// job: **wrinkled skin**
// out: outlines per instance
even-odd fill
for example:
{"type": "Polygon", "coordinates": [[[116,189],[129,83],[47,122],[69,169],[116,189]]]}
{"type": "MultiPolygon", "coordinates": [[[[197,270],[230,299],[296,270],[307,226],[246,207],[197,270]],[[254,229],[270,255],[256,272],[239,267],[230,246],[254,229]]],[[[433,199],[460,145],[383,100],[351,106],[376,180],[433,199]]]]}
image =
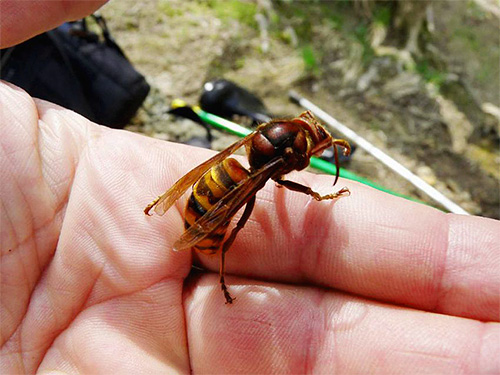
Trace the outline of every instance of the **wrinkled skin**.
{"type": "MultiPolygon", "coordinates": [[[[190,273],[193,255],[189,251],[174,253],[171,246],[183,231],[182,200],[162,217],[146,217],[141,210],[156,196],[213,153],[101,127],[66,109],[29,97],[24,91],[0,82],[1,248],[1,373],[30,373],[49,370],[89,373],[189,373],[415,373],[499,373],[500,223],[494,220],[448,214],[380,192],[348,180],[341,180],[337,186],[348,186],[353,194],[336,202],[315,202],[306,196],[275,187],[271,182],[258,195],[256,208],[227,255],[228,288],[237,300],[226,306],[217,279],[218,257],[193,257],[206,271],[190,273]]],[[[300,173],[293,173],[287,177],[324,193],[331,191],[333,177],[300,173]]],[[[50,25],[66,20],[62,17],[45,21],[50,25]]]]}

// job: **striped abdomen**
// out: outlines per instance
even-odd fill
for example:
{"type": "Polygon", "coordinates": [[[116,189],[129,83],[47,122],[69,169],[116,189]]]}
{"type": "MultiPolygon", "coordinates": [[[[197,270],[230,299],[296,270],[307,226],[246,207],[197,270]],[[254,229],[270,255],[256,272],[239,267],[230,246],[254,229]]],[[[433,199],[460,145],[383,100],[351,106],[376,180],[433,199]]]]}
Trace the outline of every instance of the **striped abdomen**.
{"type": "MultiPolygon", "coordinates": [[[[186,204],[185,213],[185,229],[189,228],[197,220],[201,217],[229,191],[242,181],[248,177],[249,173],[239,162],[232,158],[228,158],[213,167],[207,172],[194,184],[192,193],[186,204]]],[[[227,222],[208,235],[205,239],[196,244],[194,248],[199,251],[206,253],[213,254],[219,249],[223,241],[229,222],[227,222]]]]}

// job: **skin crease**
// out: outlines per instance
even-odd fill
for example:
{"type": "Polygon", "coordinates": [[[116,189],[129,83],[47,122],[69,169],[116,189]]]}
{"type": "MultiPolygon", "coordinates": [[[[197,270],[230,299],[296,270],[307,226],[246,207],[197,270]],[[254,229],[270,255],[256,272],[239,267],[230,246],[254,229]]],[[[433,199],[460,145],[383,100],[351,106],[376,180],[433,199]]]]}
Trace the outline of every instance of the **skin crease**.
{"type": "MultiPolygon", "coordinates": [[[[88,373],[190,373],[415,373],[500,373],[500,292],[500,222],[490,219],[453,215],[390,196],[349,180],[340,180],[335,189],[348,186],[353,194],[336,202],[316,202],[304,195],[277,188],[270,182],[259,192],[255,210],[227,255],[227,282],[236,302],[226,306],[217,281],[218,257],[195,256],[195,261],[210,271],[191,273],[191,252],[172,252],[172,244],[182,234],[184,198],[162,217],[145,217],[143,207],[190,169],[214,153],[98,126],[71,111],[29,97],[24,91],[2,82],[0,86],[0,140],[1,200],[1,373],[31,373],[51,370],[88,373]]],[[[286,178],[309,185],[319,192],[331,192],[332,176],[292,173],[286,178]]],[[[48,26],[64,20],[60,18],[45,21],[48,26]]]]}

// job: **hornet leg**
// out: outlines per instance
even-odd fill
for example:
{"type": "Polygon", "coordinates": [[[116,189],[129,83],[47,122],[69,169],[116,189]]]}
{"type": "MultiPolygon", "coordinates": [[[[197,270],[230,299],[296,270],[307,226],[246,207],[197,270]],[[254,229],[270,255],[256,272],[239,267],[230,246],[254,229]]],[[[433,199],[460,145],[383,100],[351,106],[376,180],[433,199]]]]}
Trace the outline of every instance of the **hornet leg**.
{"type": "Polygon", "coordinates": [[[232,230],[230,235],[223,245],[221,253],[220,270],[220,279],[221,289],[223,293],[226,300],[226,304],[231,304],[235,298],[232,298],[229,293],[226,286],[224,277],[225,273],[225,253],[227,252],[234,241],[239,231],[243,228],[251,214],[252,210],[253,210],[256,199],[254,195],[247,203],[244,212],[242,216],[239,220],[235,228],[232,230]]]}
{"type": "Polygon", "coordinates": [[[292,181],[285,180],[281,180],[276,180],[276,184],[277,183],[289,189],[290,190],[306,194],[312,196],[315,200],[320,201],[328,199],[336,199],[346,195],[350,195],[348,188],[344,187],[337,192],[329,194],[322,196],[308,187],[292,181]]]}

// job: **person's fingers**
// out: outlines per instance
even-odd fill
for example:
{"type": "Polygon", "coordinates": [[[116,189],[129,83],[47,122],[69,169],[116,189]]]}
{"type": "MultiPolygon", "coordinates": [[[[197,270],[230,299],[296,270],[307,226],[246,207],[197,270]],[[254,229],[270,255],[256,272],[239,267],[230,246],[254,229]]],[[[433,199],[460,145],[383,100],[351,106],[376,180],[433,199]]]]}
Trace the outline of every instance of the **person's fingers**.
{"type": "Polygon", "coordinates": [[[362,374],[415,373],[498,373],[500,369],[500,325],[496,323],[483,323],[471,320],[387,305],[323,289],[251,281],[247,279],[233,279],[233,291],[237,301],[229,306],[224,304],[215,275],[204,275],[197,279],[189,286],[185,301],[187,333],[191,363],[193,373],[315,373],[320,374],[339,373],[362,374]]]}
{"type": "MultiPolygon", "coordinates": [[[[245,228],[241,230],[226,258],[226,269],[228,273],[284,282],[311,283],[340,289],[368,297],[443,313],[487,320],[499,320],[500,254],[497,247],[500,242],[500,222],[488,219],[445,214],[435,209],[386,194],[349,180],[342,180],[333,188],[333,177],[300,172],[290,174],[285,178],[300,182],[324,194],[348,186],[352,194],[335,202],[329,201],[318,202],[303,194],[277,188],[270,182],[258,193],[256,206],[245,228]]],[[[151,184],[164,187],[152,189],[157,195],[162,193],[184,174],[211,155],[205,151],[194,152],[182,145],[170,145],[162,149],[152,150],[150,157],[156,165],[148,166],[151,184]],[[163,157],[165,162],[157,162],[163,157]]],[[[200,255],[199,259],[205,266],[217,272],[219,258],[200,255]]],[[[163,221],[163,225],[170,228],[172,224],[161,218],[151,218],[150,222],[163,221]]],[[[177,207],[181,211],[186,198],[179,200],[177,207]]],[[[237,221],[241,211],[232,221],[237,221]]]]}
{"type": "Polygon", "coordinates": [[[87,16],[104,4],[107,0],[53,0],[49,1],[45,0],[32,0],[28,1],[20,0],[2,0],[0,3],[0,48],[6,48],[26,40],[34,36],[58,26],[65,22],[75,20],[87,16]]]}
{"type": "MultiPolygon", "coordinates": [[[[256,206],[248,224],[240,233],[227,257],[227,272],[245,276],[298,283],[310,283],[336,288],[368,297],[443,313],[486,320],[498,320],[500,316],[500,253],[497,248],[500,241],[500,222],[488,219],[444,214],[431,208],[388,195],[344,179],[340,186],[349,186],[351,195],[336,202],[317,202],[304,195],[277,188],[270,183],[259,193],[256,206]]],[[[297,173],[289,177],[322,192],[332,191],[332,177],[297,173]]],[[[201,261],[216,271],[218,260],[207,261],[206,257],[200,256],[201,261]]]]}
{"type": "Polygon", "coordinates": [[[34,101],[24,91],[0,82],[0,167],[2,171],[1,198],[2,202],[1,219],[1,250],[2,316],[1,323],[2,345],[6,342],[19,325],[27,307],[31,293],[54,252],[60,229],[63,214],[78,150],[67,148],[64,153],[53,143],[50,148],[44,148],[46,138],[51,136],[62,142],[70,142],[72,136],[76,140],[73,144],[80,145],[79,134],[75,126],[71,132],[63,127],[49,129],[38,117],[38,112],[34,101]]]}

